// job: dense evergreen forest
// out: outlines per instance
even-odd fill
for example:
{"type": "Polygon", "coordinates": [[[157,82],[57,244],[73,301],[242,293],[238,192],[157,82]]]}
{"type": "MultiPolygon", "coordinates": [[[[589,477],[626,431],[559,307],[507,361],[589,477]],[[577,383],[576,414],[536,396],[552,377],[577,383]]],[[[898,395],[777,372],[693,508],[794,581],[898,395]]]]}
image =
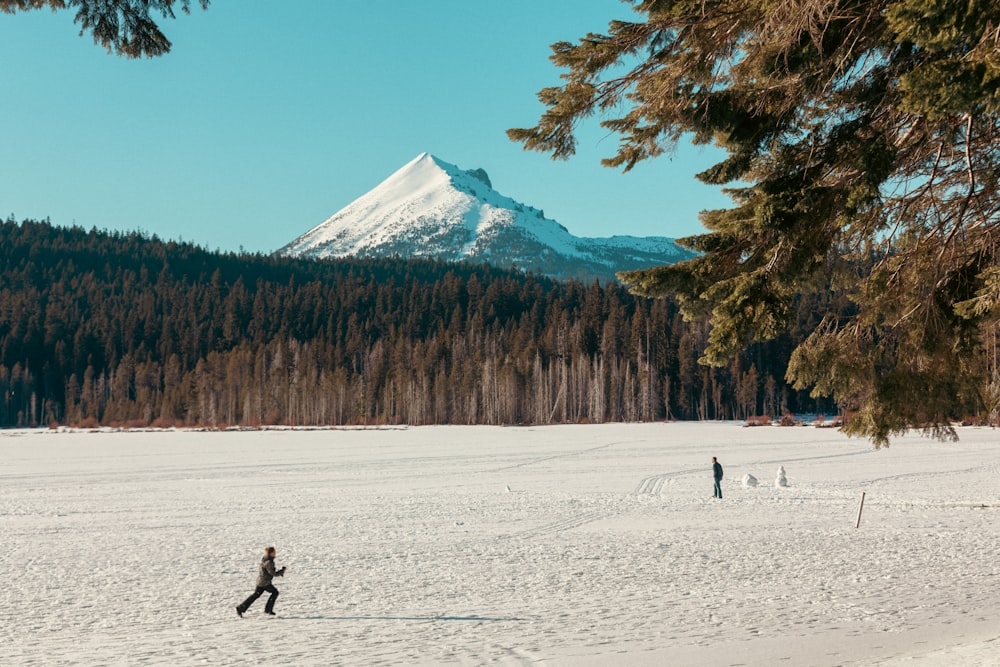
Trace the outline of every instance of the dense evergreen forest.
{"type": "Polygon", "coordinates": [[[122,425],[126,426],[327,425],[370,423],[540,423],[742,418],[800,411],[836,411],[788,387],[783,380],[790,350],[815,325],[819,303],[800,303],[799,329],[772,343],[753,346],[726,368],[707,368],[696,361],[708,340],[705,326],[683,322],[673,302],[632,297],[619,285],[564,283],[483,266],[394,259],[293,260],[268,256],[210,252],[191,244],[162,241],[142,234],[108,233],[11,218],[0,224],[0,425],[122,425]]]}

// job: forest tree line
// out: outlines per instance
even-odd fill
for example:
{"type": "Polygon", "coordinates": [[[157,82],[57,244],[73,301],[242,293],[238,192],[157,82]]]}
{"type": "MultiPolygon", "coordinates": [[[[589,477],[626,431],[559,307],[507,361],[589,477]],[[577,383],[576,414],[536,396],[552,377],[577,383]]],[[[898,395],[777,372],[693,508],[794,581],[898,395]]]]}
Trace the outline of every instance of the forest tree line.
{"type": "Polygon", "coordinates": [[[398,259],[297,260],[260,255],[211,252],[191,244],[164,241],[139,233],[113,233],[10,219],[0,224],[0,426],[69,425],[176,426],[403,424],[495,424],[633,421],[673,419],[743,419],[754,415],[837,410],[789,387],[783,379],[791,350],[815,325],[825,305],[816,301],[799,303],[799,328],[774,342],[752,345],[726,368],[712,368],[696,363],[708,341],[704,324],[684,322],[672,300],[636,298],[619,285],[566,283],[485,266],[398,259]]]}

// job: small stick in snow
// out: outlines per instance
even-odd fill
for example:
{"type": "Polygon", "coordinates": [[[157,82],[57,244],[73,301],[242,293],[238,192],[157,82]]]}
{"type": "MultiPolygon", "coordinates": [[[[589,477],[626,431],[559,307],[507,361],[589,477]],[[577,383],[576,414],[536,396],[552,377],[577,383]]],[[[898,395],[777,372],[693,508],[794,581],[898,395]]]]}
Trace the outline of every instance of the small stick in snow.
{"type": "Polygon", "coordinates": [[[861,519],[864,506],[865,496],[865,492],[863,492],[861,498],[857,519],[856,525],[856,529],[860,527],[861,519]]]}

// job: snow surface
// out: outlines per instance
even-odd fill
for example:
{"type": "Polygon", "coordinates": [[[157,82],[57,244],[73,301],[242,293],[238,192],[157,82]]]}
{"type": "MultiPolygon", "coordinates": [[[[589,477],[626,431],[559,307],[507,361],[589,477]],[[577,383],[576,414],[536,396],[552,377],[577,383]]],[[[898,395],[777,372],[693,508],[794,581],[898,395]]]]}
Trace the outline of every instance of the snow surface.
{"type": "Polygon", "coordinates": [[[0,637],[5,665],[125,664],[464,665],[997,665],[1000,646],[999,451],[994,430],[963,428],[957,445],[907,437],[880,452],[826,428],[752,428],[717,423],[571,426],[530,428],[428,427],[418,429],[233,432],[0,432],[0,569],[0,637]],[[233,609],[251,590],[262,547],[273,542],[287,570],[274,618],[264,617],[262,599],[240,620],[233,609]],[[779,464],[786,468],[792,488],[741,488],[743,474],[770,475],[779,464]],[[725,501],[712,500],[711,455],[726,466],[725,501]],[[860,492],[868,492],[860,530],[854,529],[860,492]]]}
{"type": "Polygon", "coordinates": [[[691,257],[692,253],[679,247],[671,238],[618,236],[607,238],[583,238],[574,236],[562,225],[544,216],[543,212],[494,191],[488,175],[481,169],[465,170],[424,152],[374,188],[279,251],[282,255],[321,258],[352,256],[434,257],[439,259],[485,261],[504,266],[518,266],[551,275],[573,274],[572,268],[611,277],[616,271],[676,262],[691,257]]]}

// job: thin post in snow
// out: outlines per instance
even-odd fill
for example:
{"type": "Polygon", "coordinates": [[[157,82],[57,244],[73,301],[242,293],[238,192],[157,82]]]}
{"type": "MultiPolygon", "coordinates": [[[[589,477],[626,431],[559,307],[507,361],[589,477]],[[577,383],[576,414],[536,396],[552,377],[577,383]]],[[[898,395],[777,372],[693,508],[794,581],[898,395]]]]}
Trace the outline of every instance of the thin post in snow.
{"type": "Polygon", "coordinates": [[[865,492],[862,492],[857,518],[856,525],[857,530],[860,526],[865,499],[865,492]]]}

